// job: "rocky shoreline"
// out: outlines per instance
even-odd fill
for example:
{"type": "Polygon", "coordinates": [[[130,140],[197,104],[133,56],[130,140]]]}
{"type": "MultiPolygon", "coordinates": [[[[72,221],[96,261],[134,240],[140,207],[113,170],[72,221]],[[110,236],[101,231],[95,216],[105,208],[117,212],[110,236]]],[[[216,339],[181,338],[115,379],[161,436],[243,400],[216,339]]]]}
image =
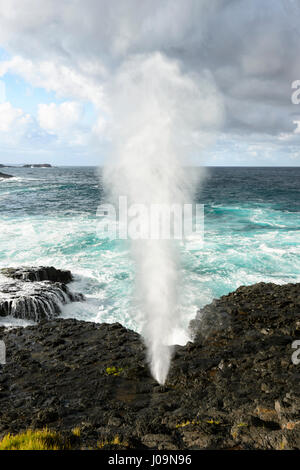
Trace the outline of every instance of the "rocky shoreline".
{"type": "MultiPolygon", "coordinates": [[[[0,168],[2,169],[3,168],[33,168],[53,168],[51,164],[44,163],[46,164],[26,164],[19,166],[21,165],[6,165],[0,164],[0,168]]],[[[0,173],[0,181],[6,179],[14,178],[14,176],[12,175],[1,172],[0,173]]]]}
{"type": "Polygon", "coordinates": [[[0,172],[0,179],[9,179],[14,177],[11,175],[0,172]]]}
{"type": "Polygon", "coordinates": [[[58,316],[61,312],[62,306],[70,302],[75,302],[84,301],[84,295],[71,291],[66,284],[70,283],[73,279],[72,275],[70,271],[58,270],[53,267],[46,267],[40,266],[36,267],[6,268],[0,270],[2,277],[0,284],[0,317],[11,316],[16,318],[35,321],[37,322],[43,319],[50,319],[58,316]]]}
{"type": "Polygon", "coordinates": [[[36,429],[48,428],[60,432],[74,449],[106,448],[127,449],[300,449],[300,366],[292,362],[293,342],[300,339],[300,284],[279,285],[260,283],[247,287],[241,287],[234,292],[217,300],[200,310],[191,325],[194,337],[193,341],[184,346],[176,346],[169,376],[164,387],[158,385],[150,375],[143,342],[140,336],[118,324],[101,324],[58,318],[42,321],[35,326],[10,330],[0,328],[0,338],[5,342],[8,362],[0,367],[0,438],[9,433],[17,433],[29,428],[36,429]]]}

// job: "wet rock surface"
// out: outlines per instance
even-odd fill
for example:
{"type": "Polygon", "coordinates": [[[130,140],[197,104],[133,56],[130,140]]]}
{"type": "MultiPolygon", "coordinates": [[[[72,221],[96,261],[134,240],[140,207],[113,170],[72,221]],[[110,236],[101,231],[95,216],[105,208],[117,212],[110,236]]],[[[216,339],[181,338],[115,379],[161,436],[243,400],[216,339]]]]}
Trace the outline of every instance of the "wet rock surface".
{"type": "Polygon", "coordinates": [[[1,277],[0,288],[0,316],[10,316],[21,319],[32,320],[37,322],[43,319],[50,319],[59,315],[64,304],[77,301],[84,301],[83,294],[72,292],[66,284],[73,280],[71,272],[67,271],[58,270],[52,267],[22,267],[20,268],[6,268],[0,270],[1,277]]]}
{"type": "Polygon", "coordinates": [[[58,430],[70,439],[73,448],[105,448],[206,449],[300,449],[300,366],[292,362],[293,342],[300,339],[300,284],[277,285],[260,283],[249,287],[243,287],[205,307],[197,315],[191,326],[194,333],[194,341],[176,348],[166,386],[159,386],[150,376],[143,343],[139,335],[117,324],[110,325],[59,319],[44,321],[37,325],[8,331],[0,328],[0,338],[6,342],[7,364],[2,366],[0,374],[0,437],[9,432],[16,433],[29,427],[36,428],[47,427],[58,430]]]}
{"type": "Polygon", "coordinates": [[[7,268],[0,269],[0,273],[4,275],[13,279],[18,279],[20,280],[33,282],[38,281],[45,281],[58,282],[67,284],[73,280],[73,276],[69,270],[61,270],[51,267],[37,266],[39,267],[29,267],[7,268]]]}
{"type": "Polygon", "coordinates": [[[13,178],[13,176],[11,175],[0,172],[0,179],[6,179],[13,178]]]}

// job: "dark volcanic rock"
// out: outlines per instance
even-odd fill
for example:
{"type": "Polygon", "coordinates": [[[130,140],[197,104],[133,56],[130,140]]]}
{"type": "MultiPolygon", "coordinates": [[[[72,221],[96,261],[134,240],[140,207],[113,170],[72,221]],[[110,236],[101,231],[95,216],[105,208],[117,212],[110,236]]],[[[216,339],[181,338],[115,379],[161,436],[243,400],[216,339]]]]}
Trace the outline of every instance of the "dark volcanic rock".
{"type": "Polygon", "coordinates": [[[100,441],[102,448],[214,449],[300,449],[300,365],[292,364],[292,342],[300,338],[300,284],[277,286],[273,284],[259,284],[248,287],[243,287],[203,308],[193,323],[195,340],[183,347],[176,346],[168,381],[163,388],[151,378],[145,358],[145,349],[139,335],[117,324],[109,325],[58,319],[23,329],[0,330],[0,338],[6,342],[7,362],[0,374],[0,436],[30,427],[39,428],[46,426],[70,436],[74,448],[95,448],[100,441]],[[80,436],[75,437],[71,432],[74,427],[80,428],[80,436]],[[121,445],[111,445],[117,435],[121,445]]]}
{"type": "Polygon", "coordinates": [[[235,323],[241,326],[246,324],[240,320],[245,317],[252,324],[259,324],[262,328],[265,322],[268,327],[272,327],[273,318],[280,316],[282,320],[286,318],[293,318],[299,314],[300,310],[300,284],[292,284],[278,285],[271,283],[265,283],[261,282],[251,286],[241,286],[235,291],[214,301],[197,312],[196,319],[191,321],[190,326],[192,333],[197,335],[206,337],[207,335],[224,328],[229,328],[235,323]]]}
{"type": "Polygon", "coordinates": [[[45,319],[49,319],[58,316],[61,311],[61,307],[65,304],[71,302],[85,300],[81,294],[71,292],[65,284],[59,283],[54,283],[47,281],[31,283],[19,281],[9,282],[9,281],[0,285],[0,316],[11,316],[17,318],[38,321],[45,319]]]}
{"type": "Polygon", "coordinates": [[[74,279],[70,271],[57,270],[53,267],[22,267],[20,268],[6,268],[0,270],[0,274],[5,277],[1,278],[0,291],[0,316],[6,316],[10,315],[16,318],[38,321],[42,319],[49,319],[58,316],[61,311],[62,306],[67,303],[77,301],[84,301],[83,295],[78,293],[74,293],[65,285],[74,279]]]}
{"type": "Polygon", "coordinates": [[[13,176],[11,175],[0,172],[0,179],[6,179],[13,178],[13,176]]]}
{"type": "Polygon", "coordinates": [[[29,267],[9,268],[1,269],[0,273],[8,277],[25,281],[47,281],[58,282],[66,284],[72,281],[73,279],[71,272],[68,270],[60,270],[53,267],[46,267],[40,266],[38,267],[29,267]]]}

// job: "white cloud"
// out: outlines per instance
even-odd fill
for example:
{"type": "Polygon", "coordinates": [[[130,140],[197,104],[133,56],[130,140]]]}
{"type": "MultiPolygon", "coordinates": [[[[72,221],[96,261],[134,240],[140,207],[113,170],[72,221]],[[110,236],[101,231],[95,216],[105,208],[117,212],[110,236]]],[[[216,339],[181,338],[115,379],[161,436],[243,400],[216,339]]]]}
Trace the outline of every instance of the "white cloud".
{"type": "Polygon", "coordinates": [[[81,112],[81,108],[79,104],[75,102],[64,102],[60,104],[53,103],[47,104],[39,104],[38,109],[38,121],[41,128],[45,130],[49,133],[58,135],[61,134],[65,134],[75,127],[78,122],[80,118],[81,112]]]}
{"type": "Polygon", "coordinates": [[[51,147],[56,150],[58,145],[65,147],[87,145],[89,140],[89,132],[82,128],[80,124],[80,119],[82,114],[81,105],[75,102],[64,102],[60,104],[40,104],[38,108],[38,114],[37,119],[26,113],[20,108],[13,107],[11,103],[7,101],[0,104],[0,146],[3,148],[18,148],[21,144],[23,149],[29,149],[36,150],[37,143],[43,146],[51,147]]]}
{"type": "Polygon", "coordinates": [[[11,134],[12,136],[17,135],[23,134],[26,130],[27,127],[30,122],[31,118],[29,114],[25,114],[22,109],[13,107],[10,102],[0,103],[0,132],[6,134],[11,134]]]}
{"type": "MultiPolygon", "coordinates": [[[[184,74],[194,77],[200,76],[205,69],[209,70],[224,100],[226,112],[224,130],[231,138],[257,142],[267,134],[271,139],[264,143],[271,148],[271,143],[290,145],[290,136],[293,132],[294,109],[290,102],[291,82],[300,78],[300,63],[297,59],[299,24],[299,10],[284,8],[282,0],[274,0],[271,8],[259,0],[252,0],[246,10],[242,1],[228,0],[187,0],[178,3],[173,0],[124,0],[117,2],[109,0],[43,0],[41,9],[41,0],[0,0],[0,43],[11,55],[11,59],[0,63],[0,77],[10,72],[22,77],[35,87],[41,87],[49,91],[54,91],[59,98],[76,102],[92,102],[98,113],[89,134],[106,132],[106,117],[109,113],[107,88],[127,62],[141,55],[149,55],[159,52],[168,59],[177,59],[184,74]]],[[[39,120],[44,129],[53,136],[58,131],[60,139],[74,138],[74,133],[62,133],[54,123],[58,118],[54,116],[56,110],[48,109],[49,116],[44,112],[39,120]]],[[[83,133],[78,131],[75,139],[79,144],[87,140],[83,133]]],[[[208,110],[205,106],[199,114],[199,123],[208,110]]],[[[299,139],[300,135],[297,128],[292,138],[299,139]]],[[[260,152],[254,158],[260,159],[260,152]]]]}
{"type": "Polygon", "coordinates": [[[99,84],[93,75],[97,72],[99,73],[99,67],[94,66],[89,62],[82,63],[80,68],[76,70],[76,66],[69,65],[69,66],[49,61],[33,61],[19,56],[15,56],[11,59],[6,61],[0,62],[0,77],[9,72],[14,73],[22,77],[28,82],[37,87],[41,87],[47,90],[56,92],[58,97],[71,97],[77,100],[90,101],[98,108],[100,107],[105,108],[103,90],[103,85],[99,84]]]}
{"type": "Polygon", "coordinates": [[[77,102],[64,102],[60,104],[53,103],[47,104],[39,104],[37,121],[41,129],[50,135],[55,136],[56,140],[55,145],[62,144],[68,147],[73,146],[87,146],[91,144],[92,140],[92,130],[82,125],[83,111],[81,104],[77,102]]]}
{"type": "Polygon", "coordinates": [[[1,79],[0,82],[0,103],[2,103],[6,102],[6,88],[5,84],[1,79]]]}

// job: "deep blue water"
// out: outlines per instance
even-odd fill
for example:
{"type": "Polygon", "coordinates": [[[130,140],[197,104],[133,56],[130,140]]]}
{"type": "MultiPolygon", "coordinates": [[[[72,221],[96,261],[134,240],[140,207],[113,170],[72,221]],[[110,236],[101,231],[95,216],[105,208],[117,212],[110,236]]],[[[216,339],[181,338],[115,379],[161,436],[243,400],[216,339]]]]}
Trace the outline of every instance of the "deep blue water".
{"type": "MultiPolygon", "coordinates": [[[[99,239],[96,229],[100,219],[96,217],[97,206],[103,199],[103,191],[98,169],[89,167],[70,167],[66,168],[39,169],[11,168],[3,170],[16,178],[0,182],[0,267],[43,264],[70,269],[77,275],[73,287],[86,295],[88,300],[85,304],[73,304],[65,307],[64,315],[95,321],[119,321],[129,327],[136,328],[131,302],[134,278],[134,267],[129,255],[127,242],[99,239]]],[[[181,305],[187,323],[195,314],[197,309],[212,300],[241,286],[261,281],[270,281],[278,283],[300,281],[300,168],[210,168],[206,178],[198,189],[197,202],[205,204],[205,243],[200,249],[195,242],[182,244],[181,249],[182,274],[181,305]]]]}

